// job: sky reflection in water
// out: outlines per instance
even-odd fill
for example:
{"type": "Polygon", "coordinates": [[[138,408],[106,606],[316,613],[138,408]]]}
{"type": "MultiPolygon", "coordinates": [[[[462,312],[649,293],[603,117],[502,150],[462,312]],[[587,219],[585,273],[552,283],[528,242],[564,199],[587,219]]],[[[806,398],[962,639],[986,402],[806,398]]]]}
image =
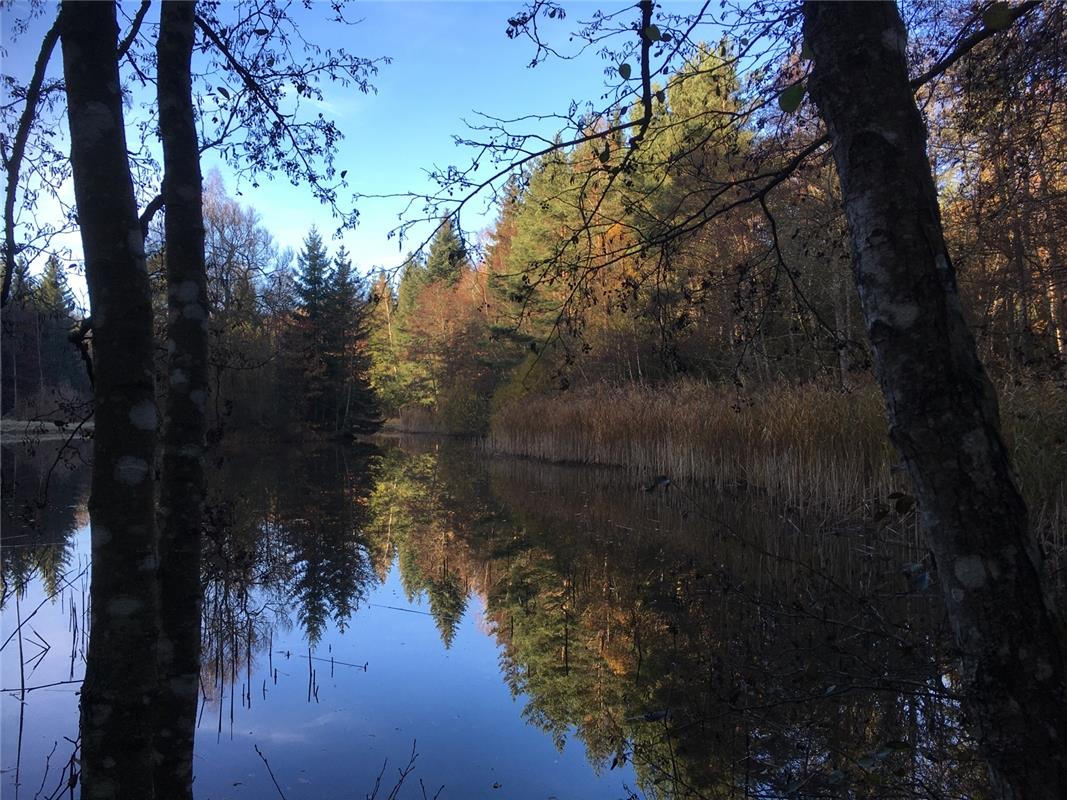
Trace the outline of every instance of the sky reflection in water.
{"type": "MultiPolygon", "coordinates": [[[[400,797],[431,797],[443,785],[442,798],[525,798],[732,797],[920,796],[931,786],[943,797],[973,796],[983,791],[984,771],[959,728],[944,621],[937,595],[914,576],[925,567],[912,519],[890,517],[871,530],[848,518],[831,523],[816,509],[782,508],[743,485],[734,496],[703,498],[620,473],[486,458],[470,447],[419,440],[368,448],[234,454],[215,464],[205,561],[205,643],[195,761],[197,798],[277,797],[259,748],[288,798],[365,798],[387,758],[380,797],[386,797],[416,743],[417,761],[400,797]]],[[[48,644],[26,686],[71,680],[82,672],[88,539],[82,510],[87,470],[71,470],[50,488],[50,510],[35,530],[4,519],[5,638],[65,572],[72,582],[23,627],[23,662],[32,663],[48,644]],[[29,578],[25,593],[16,600],[10,589],[29,578]],[[44,536],[51,548],[25,547],[44,536]]],[[[76,685],[28,692],[19,759],[18,637],[3,650],[3,796],[35,797],[51,750],[43,798],[61,784],[77,727],[76,685]]],[[[5,479],[5,505],[12,510],[39,491],[49,459],[39,455],[19,464],[17,486],[5,479]]]]}

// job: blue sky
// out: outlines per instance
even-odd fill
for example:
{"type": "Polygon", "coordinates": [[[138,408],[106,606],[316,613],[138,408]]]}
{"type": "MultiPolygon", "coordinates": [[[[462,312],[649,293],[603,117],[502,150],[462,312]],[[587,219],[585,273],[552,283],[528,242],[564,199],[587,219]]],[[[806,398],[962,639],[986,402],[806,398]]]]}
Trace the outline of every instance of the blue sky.
{"type": "MultiPolygon", "coordinates": [[[[327,47],[342,44],[352,53],[369,58],[387,56],[393,59],[374,80],[377,94],[364,95],[356,90],[327,87],[321,110],[335,119],[345,136],[337,157],[338,170],[347,170],[351,189],[365,195],[426,191],[432,188],[426,176],[427,169],[468,162],[471,154],[453,146],[452,135],[465,133],[463,120],[479,111],[502,117],[536,113],[565,113],[571,101],[598,101],[606,90],[604,70],[608,64],[592,52],[572,61],[551,60],[532,69],[527,66],[535,50],[529,40],[506,37],[507,19],[521,8],[521,2],[394,2],[353,3],[349,16],[363,20],[352,28],[329,22],[329,7],[317,4],[307,13],[295,5],[304,38],[327,47]]],[[[327,211],[305,190],[292,187],[287,180],[263,181],[258,188],[238,184],[218,159],[206,154],[203,171],[218,166],[231,194],[241,190],[241,200],[254,206],[280,245],[298,250],[307,231],[314,223],[326,234],[335,227],[327,211]]],[[[342,238],[362,272],[377,266],[397,266],[404,256],[397,242],[386,235],[399,224],[400,202],[366,198],[360,202],[361,225],[342,238]]],[[[50,13],[19,41],[10,41],[11,15],[26,10],[25,2],[3,11],[4,71],[25,80],[30,73],[41,34],[51,22],[50,13]]],[[[563,3],[568,13],[566,21],[548,21],[541,29],[558,45],[566,48],[568,35],[599,7],[609,11],[627,7],[625,2],[610,6],[587,2],[563,3]]],[[[475,232],[491,223],[494,214],[478,202],[463,217],[464,227],[475,232]]],[[[418,244],[430,230],[427,226],[414,229],[403,251],[418,244]]],[[[57,49],[50,71],[58,77],[62,67],[57,49]]],[[[695,10],[696,3],[682,3],[673,8],[695,10]]],[[[132,14],[138,3],[127,2],[127,13],[132,14]]],[[[153,22],[159,13],[153,9],[147,19],[153,22]]],[[[552,124],[540,127],[550,137],[552,124]]]]}
{"type": "MultiPolygon", "coordinates": [[[[473,2],[381,2],[356,4],[355,9],[364,22],[346,31],[320,20],[312,33],[318,41],[329,42],[342,33],[350,50],[366,57],[388,56],[393,59],[374,80],[378,93],[366,96],[354,91],[329,91],[326,99],[346,137],[337,160],[339,169],[347,169],[351,186],[362,194],[384,194],[432,189],[425,172],[432,167],[467,163],[471,155],[453,146],[452,135],[466,133],[463,121],[477,111],[503,116],[566,110],[572,99],[597,98],[603,91],[602,61],[594,57],[577,62],[554,62],[527,69],[534,47],[526,40],[509,40],[505,34],[506,20],[520,7],[515,3],[473,2]]],[[[323,209],[309,197],[299,199],[285,180],[255,191],[255,204],[280,242],[295,247],[313,221],[323,228],[331,227],[323,209]]],[[[365,199],[360,203],[361,225],[344,240],[360,267],[397,264],[404,257],[397,243],[385,234],[397,224],[401,202],[365,199]]],[[[492,217],[464,215],[464,227],[482,228],[492,217]]],[[[405,249],[418,243],[427,228],[416,229],[405,249]]],[[[568,19],[559,29],[570,30],[568,19]]]]}

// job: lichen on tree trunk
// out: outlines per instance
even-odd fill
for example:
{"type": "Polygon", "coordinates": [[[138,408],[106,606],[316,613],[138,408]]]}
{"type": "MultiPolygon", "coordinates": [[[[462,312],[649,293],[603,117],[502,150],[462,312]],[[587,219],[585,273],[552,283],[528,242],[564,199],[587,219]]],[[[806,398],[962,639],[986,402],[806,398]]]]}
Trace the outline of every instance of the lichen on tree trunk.
{"type": "Polygon", "coordinates": [[[195,3],[165,2],[161,5],[160,30],[157,44],[159,125],[164,157],[165,259],[167,282],[167,375],[160,496],[160,570],[161,604],[160,690],[157,708],[157,748],[161,757],[156,773],[156,791],[159,798],[192,798],[192,757],[199,683],[202,591],[200,576],[202,507],[204,499],[204,455],[208,385],[208,313],[199,150],[192,97],[190,64],[195,32],[195,3]]]}
{"type": "Polygon", "coordinates": [[[81,797],[152,797],[153,744],[151,707],[156,687],[155,655],[158,630],[154,486],[153,471],[157,421],[153,376],[152,308],[143,245],[127,155],[117,54],[118,29],[114,3],[63,2],[59,19],[67,97],[73,179],[93,323],[94,397],[95,431],[93,449],[94,467],[89,505],[92,543],[91,634],[81,698],[81,797]]]}
{"type": "Polygon", "coordinates": [[[995,394],[981,364],[959,302],[954,270],[944,242],[936,191],[926,152],[926,132],[909,86],[905,53],[906,33],[895,3],[804,3],[804,35],[814,54],[810,91],[829,129],[851,235],[854,274],[880,385],[885,395],[892,436],[913,481],[929,545],[935,556],[949,616],[961,654],[967,721],[1003,798],[1059,798],[1067,796],[1067,702],[1063,625],[1041,584],[1040,556],[1029,531],[1026,507],[1017,488],[1001,434],[995,394]]]}

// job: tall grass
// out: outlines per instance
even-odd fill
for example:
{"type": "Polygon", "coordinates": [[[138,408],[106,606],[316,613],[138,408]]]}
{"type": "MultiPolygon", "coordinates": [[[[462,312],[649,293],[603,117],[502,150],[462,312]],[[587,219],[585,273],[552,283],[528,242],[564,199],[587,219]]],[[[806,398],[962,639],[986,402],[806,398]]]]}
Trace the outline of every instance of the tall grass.
{"type": "MultiPolygon", "coordinates": [[[[721,489],[755,488],[789,504],[804,507],[818,506],[833,512],[875,514],[891,492],[910,490],[888,438],[884,404],[873,382],[846,393],[809,385],[776,385],[745,394],[725,385],[683,380],[662,387],[598,385],[563,394],[521,397],[499,409],[492,419],[488,444],[493,451],[553,461],[622,466],[645,478],[662,474],[675,481],[687,480],[721,489]]],[[[1050,547],[1062,551],[1067,544],[1067,409],[1061,387],[1046,384],[1001,391],[1002,418],[1021,484],[1031,508],[1034,528],[1050,547]]]]}
{"type": "Polygon", "coordinates": [[[848,393],[828,391],[815,386],[780,386],[745,395],[723,385],[684,380],[656,388],[638,385],[596,386],[565,394],[524,397],[499,410],[491,422],[489,445],[494,451],[554,461],[623,466],[643,476],[661,475],[727,489],[743,486],[760,489],[791,503],[827,505],[840,508],[879,494],[886,495],[902,481],[891,473],[895,458],[890,448],[881,398],[872,386],[848,393]]]}

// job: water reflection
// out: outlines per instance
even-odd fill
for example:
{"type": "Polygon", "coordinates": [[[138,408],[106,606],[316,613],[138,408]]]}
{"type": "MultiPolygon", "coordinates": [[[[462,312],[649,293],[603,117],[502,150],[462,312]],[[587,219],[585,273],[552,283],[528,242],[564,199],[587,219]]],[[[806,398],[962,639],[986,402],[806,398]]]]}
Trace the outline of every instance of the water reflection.
{"type": "MultiPolygon", "coordinates": [[[[633,797],[972,797],[986,793],[984,773],[959,725],[945,619],[936,593],[925,591],[927,564],[910,514],[890,514],[875,524],[826,518],[815,508],[781,508],[741,484],[728,496],[707,498],[686,487],[653,486],[625,473],[484,458],[475,447],[418,439],[372,446],[261,453],[248,448],[214,461],[204,558],[204,635],[196,769],[197,796],[258,796],[275,788],[251,744],[261,747],[289,798],[366,795],[385,756],[401,767],[415,738],[427,787],[444,783],[443,797],[633,797]]],[[[77,557],[73,531],[86,482],[72,473],[51,488],[47,527],[4,528],[4,587],[38,573],[42,598],[77,557]],[[8,547],[9,534],[28,544],[43,535],[40,549],[8,547]]],[[[69,734],[73,716],[46,734],[16,778],[8,745],[3,755],[4,785],[39,780],[48,742],[69,734]]],[[[70,637],[73,588],[53,627],[70,637]]],[[[5,639],[13,627],[11,601],[4,608],[5,639]]],[[[76,648],[69,662],[76,679],[83,651],[76,648]]],[[[4,708],[5,742],[16,724],[4,708]]],[[[6,690],[12,653],[4,649],[6,690]]]]}
{"type": "Polygon", "coordinates": [[[815,509],[775,507],[739,486],[736,496],[699,500],[683,488],[642,491],[640,481],[612,472],[498,459],[482,465],[469,452],[441,450],[410,456],[394,451],[386,456],[371,507],[387,508],[391,526],[373,528],[398,550],[401,564],[414,575],[449,568],[452,582],[486,596],[489,629],[503,646],[502,671],[513,692],[528,697],[523,716],[562,744],[573,730],[600,769],[634,761],[643,793],[658,797],[811,796],[972,796],[984,782],[960,728],[951,690],[949,640],[938,598],[902,572],[922,569],[912,518],[896,515],[870,531],[857,521],[823,519],[815,509]]]}
{"type": "Polygon", "coordinates": [[[0,588],[4,599],[36,577],[43,581],[49,594],[54,594],[71,560],[70,538],[77,529],[87,523],[88,470],[85,463],[90,447],[83,441],[74,439],[71,443],[39,441],[3,446],[0,450],[0,588]]]}

